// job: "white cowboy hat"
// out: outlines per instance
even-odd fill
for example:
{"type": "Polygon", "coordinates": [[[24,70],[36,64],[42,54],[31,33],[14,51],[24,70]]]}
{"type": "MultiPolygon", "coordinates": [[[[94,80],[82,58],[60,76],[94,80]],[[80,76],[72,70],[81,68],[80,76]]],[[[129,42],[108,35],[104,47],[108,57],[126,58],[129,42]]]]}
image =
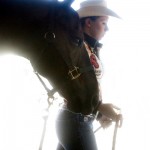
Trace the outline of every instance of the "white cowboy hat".
{"type": "Polygon", "coordinates": [[[80,18],[92,16],[112,16],[118,18],[120,18],[115,12],[108,8],[107,9],[107,4],[105,0],[88,0],[84,1],[80,3],[80,7],[77,11],[79,15],[80,18]]]}

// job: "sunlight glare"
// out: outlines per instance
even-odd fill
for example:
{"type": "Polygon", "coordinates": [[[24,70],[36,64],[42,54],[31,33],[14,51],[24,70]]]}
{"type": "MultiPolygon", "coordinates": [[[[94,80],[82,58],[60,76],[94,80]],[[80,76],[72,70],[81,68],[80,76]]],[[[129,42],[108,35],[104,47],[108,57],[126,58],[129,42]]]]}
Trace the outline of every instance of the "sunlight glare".
{"type": "MultiPolygon", "coordinates": [[[[104,68],[104,75],[101,82],[102,86],[103,102],[113,103],[121,108],[123,113],[124,121],[122,128],[118,130],[116,148],[116,150],[150,150],[149,140],[150,130],[149,128],[150,124],[150,108],[149,110],[150,102],[150,96],[149,92],[150,82],[150,72],[149,67],[150,61],[149,57],[150,43],[149,41],[150,37],[150,29],[149,9],[150,3],[146,0],[113,0],[115,1],[108,0],[109,6],[113,8],[122,18],[121,21],[110,17],[109,27],[109,31],[103,41],[101,41],[104,45],[101,51],[101,58],[104,68]]],[[[1,120],[0,137],[0,149],[5,150],[9,149],[20,150],[38,150],[41,138],[44,121],[43,116],[49,114],[48,124],[43,147],[43,150],[56,150],[57,138],[55,132],[55,120],[58,107],[62,100],[58,93],[56,93],[55,98],[56,100],[49,111],[49,113],[45,111],[48,105],[47,102],[47,93],[37,78],[29,61],[29,60],[10,54],[12,55],[0,56],[0,116],[1,120]]],[[[95,134],[99,149],[106,150],[111,150],[114,127],[114,123],[109,129],[101,129],[95,134]]],[[[76,0],[72,6],[75,10],[79,8],[79,4],[80,0],[76,0]]],[[[96,122],[94,122],[94,130],[100,125],[96,122]]]]}

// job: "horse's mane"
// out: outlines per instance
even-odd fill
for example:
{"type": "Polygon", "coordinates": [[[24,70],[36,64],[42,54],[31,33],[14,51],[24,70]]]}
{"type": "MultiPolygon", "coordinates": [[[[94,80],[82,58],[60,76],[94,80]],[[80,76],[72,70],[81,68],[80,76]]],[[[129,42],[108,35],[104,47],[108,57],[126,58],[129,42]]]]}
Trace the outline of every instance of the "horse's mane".
{"type": "MultiPolygon", "coordinates": [[[[67,0],[63,2],[51,1],[36,1],[28,0],[24,1],[10,0],[1,0],[0,3],[0,47],[5,46],[16,47],[15,53],[24,57],[30,60],[33,66],[37,72],[48,79],[52,85],[68,102],[68,106],[71,110],[76,112],[80,112],[84,114],[88,114],[93,112],[98,104],[98,86],[95,74],[93,70],[87,53],[84,46],[83,41],[83,34],[80,25],[78,14],[70,7],[72,0],[67,0]],[[76,79],[72,80],[68,74],[68,72],[74,69],[74,67],[80,68],[75,72],[76,75],[80,71],[80,76],[76,79]]],[[[0,52],[4,51],[1,47],[0,52]]]]}

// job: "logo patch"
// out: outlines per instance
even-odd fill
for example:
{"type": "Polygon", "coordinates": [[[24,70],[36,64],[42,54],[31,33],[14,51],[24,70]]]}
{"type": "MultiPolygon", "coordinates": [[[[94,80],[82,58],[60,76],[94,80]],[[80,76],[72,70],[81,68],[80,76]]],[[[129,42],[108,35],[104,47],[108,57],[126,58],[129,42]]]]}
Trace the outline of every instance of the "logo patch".
{"type": "Polygon", "coordinates": [[[99,68],[99,64],[98,64],[96,56],[92,53],[90,56],[90,59],[91,63],[94,67],[95,68],[99,68]]]}
{"type": "Polygon", "coordinates": [[[90,56],[90,61],[94,68],[95,73],[97,77],[97,78],[101,78],[102,73],[101,68],[102,67],[100,61],[97,56],[93,53],[91,53],[90,56]]]}

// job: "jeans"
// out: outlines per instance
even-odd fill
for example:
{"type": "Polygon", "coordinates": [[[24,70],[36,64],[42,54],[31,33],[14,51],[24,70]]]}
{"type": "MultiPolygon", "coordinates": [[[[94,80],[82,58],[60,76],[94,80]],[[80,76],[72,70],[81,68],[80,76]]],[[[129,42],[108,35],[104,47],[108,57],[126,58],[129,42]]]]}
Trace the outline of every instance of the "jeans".
{"type": "Polygon", "coordinates": [[[67,110],[60,110],[58,117],[56,121],[56,131],[59,142],[59,144],[57,150],[98,150],[95,138],[93,131],[93,127],[92,123],[94,119],[94,117],[88,117],[83,115],[79,113],[74,113],[67,110]]]}

